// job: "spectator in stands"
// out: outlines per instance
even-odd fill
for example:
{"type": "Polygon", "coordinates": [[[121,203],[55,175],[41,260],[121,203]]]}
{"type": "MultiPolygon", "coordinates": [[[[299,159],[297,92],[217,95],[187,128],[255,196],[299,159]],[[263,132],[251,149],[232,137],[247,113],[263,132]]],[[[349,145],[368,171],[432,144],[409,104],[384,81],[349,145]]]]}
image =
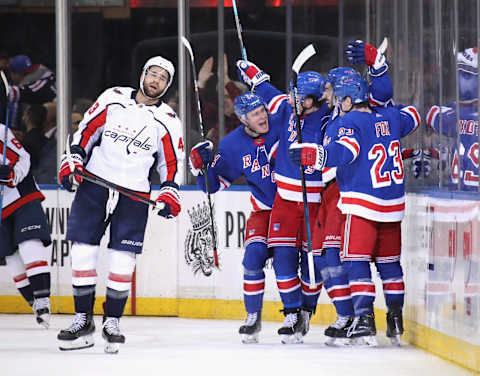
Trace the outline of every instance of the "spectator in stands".
{"type": "MultiPolygon", "coordinates": [[[[202,105],[202,117],[205,123],[205,129],[208,133],[207,138],[218,144],[219,131],[218,107],[216,103],[216,98],[210,98],[208,94],[208,87],[216,86],[215,81],[211,79],[214,75],[213,71],[214,57],[209,57],[202,65],[198,74],[198,83],[200,98],[202,105]]],[[[224,90],[224,114],[225,134],[227,134],[238,126],[241,122],[235,114],[233,103],[236,97],[243,93],[248,89],[240,82],[236,82],[231,80],[228,73],[228,65],[227,56],[224,54],[224,81],[225,85],[224,90]]],[[[215,93],[219,89],[211,90],[215,93]]]]}

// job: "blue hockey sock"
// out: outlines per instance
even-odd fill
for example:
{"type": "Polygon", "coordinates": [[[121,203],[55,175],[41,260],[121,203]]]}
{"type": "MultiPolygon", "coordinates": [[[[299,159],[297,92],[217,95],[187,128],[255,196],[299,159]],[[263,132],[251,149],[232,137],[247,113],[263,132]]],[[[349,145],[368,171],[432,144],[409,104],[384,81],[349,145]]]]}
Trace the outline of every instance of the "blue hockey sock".
{"type": "Polygon", "coordinates": [[[403,273],[402,268],[399,261],[394,262],[376,263],[376,266],[382,280],[383,286],[383,290],[386,304],[388,308],[397,308],[401,309],[404,304],[404,300],[405,288],[403,278],[403,273]]]}
{"type": "Polygon", "coordinates": [[[347,272],[349,279],[349,283],[355,315],[358,316],[373,312],[373,305],[375,298],[375,285],[372,280],[371,276],[370,265],[369,261],[348,261],[343,263],[344,267],[347,272]]]}
{"type": "Polygon", "coordinates": [[[275,271],[277,283],[281,299],[285,309],[294,308],[300,308],[302,303],[301,298],[301,289],[300,280],[298,276],[298,268],[299,260],[298,249],[293,247],[275,247],[273,266],[275,271]]]}

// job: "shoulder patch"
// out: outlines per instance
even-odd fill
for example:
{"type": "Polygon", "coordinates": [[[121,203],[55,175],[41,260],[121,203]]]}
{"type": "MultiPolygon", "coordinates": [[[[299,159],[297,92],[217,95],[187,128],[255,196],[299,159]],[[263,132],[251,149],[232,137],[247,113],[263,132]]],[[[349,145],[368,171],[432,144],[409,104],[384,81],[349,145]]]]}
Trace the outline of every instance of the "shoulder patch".
{"type": "Polygon", "coordinates": [[[176,118],[176,114],[171,112],[167,112],[167,115],[171,117],[172,118],[176,118]]]}
{"type": "Polygon", "coordinates": [[[121,96],[122,92],[117,88],[114,88],[113,91],[114,92],[117,94],[120,94],[121,96]]]}

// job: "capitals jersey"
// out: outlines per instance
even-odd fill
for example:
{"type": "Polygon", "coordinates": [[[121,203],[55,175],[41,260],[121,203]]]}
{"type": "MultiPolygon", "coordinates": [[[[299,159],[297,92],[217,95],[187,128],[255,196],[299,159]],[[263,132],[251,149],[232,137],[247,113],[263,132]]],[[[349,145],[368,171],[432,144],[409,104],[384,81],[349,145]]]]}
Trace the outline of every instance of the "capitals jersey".
{"type": "MultiPolygon", "coordinates": [[[[17,185],[13,187],[4,186],[4,195],[2,205],[2,220],[8,217],[19,208],[31,201],[36,200],[42,200],[45,198],[38,188],[30,171],[30,156],[15,137],[9,129],[7,139],[8,139],[6,155],[6,164],[13,167],[17,185]]],[[[3,160],[4,141],[3,137],[5,130],[5,125],[0,123],[0,135],[2,135],[0,142],[0,156],[2,162],[3,160]]]]}
{"type": "Polygon", "coordinates": [[[183,182],[183,165],[185,157],[181,123],[174,111],[167,104],[160,102],[155,105],[138,104],[135,99],[137,91],[127,87],[114,87],[106,90],[89,109],[79,125],[79,129],[74,135],[72,145],[78,145],[85,150],[87,156],[85,168],[88,172],[103,178],[122,187],[144,193],[150,193],[150,180],[153,169],[156,165],[162,183],[166,181],[174,182],[180,186],[183,182]]]}
{"type": "Polygon", "coordinates": [[[445,106],[432,106],[427,115],[427,124],[431,127],[438,133],[454,139],[454,153],[451,168],[450,179],[452,184],[457,185],[460,180],[461,190],[478,190],[479,150],[478,110],[477,103],[462,105],[458,108],[458,114],[459,118],[457,123],[457,106],[454,102],[445,106]],[[457,143],[457,135],[459,135],[460,143],[457,143]]]}
{"type": "MultiPolygon", "coordinates": [[[[271,210],[276,192],[276,186],[273,172],[270,167],[269,156],[273,146],[278,140],[280,130],[274,120],[269,115],[269,124],[270,128],[267,134],[254,138],[247,134],[243,125],[238,127],[221,140],[218,151],[208,169],[209,175],[209,181],[211,193],[227,188],[238,178],[243,175],[251,192],[251,200],[253,211],[266,210],[271,210]]],[[[205,178],[203,175],[198,175],[197,182],[204,191],[206,191],[205,178]]]]}
{"type": "MultiPolygon", "coordinates": [[[[267,82],[264,82],[256,87],[256,94],[263,98],[268,105],[269,112],[282,124],[282,128],[280,132],[278,146],[276,153],[275,168],[275,179],[277,183],[278,194],[285,200],[303,202],[300,168],[290,160],[288,152],[289,147],[292,143],[297,141],[296,120],[295,112],[287,101],[287,95],[283,93],[267,82]]],[[[318,135],[324,123],[328,118],[328,106],[324,105],[318,110],[301,118],[302,142],[318,142],[318,135]]],[[[320,194],[324,186],[322,181],[321,172],[309,167],[305,167],[305,179],[307,191],[307,201],[319,203],[321,199],[320,194]]]]}
{"type": "Polygon", "coordinates": [[[404,215],[405,202],[404,171],[402,159],[400,139],[413,132],[420,125],[420,117],[414,106],[400,107],[376,108],[370,113],[353,110],[346,114],[338,120],[336,140],[330,142],[326,148],[326,167],[337,167],[336,176],[340,191],[339,209],[345,214],[353,214],[371,220],[379,222],[394,222],[401,221],[404,215]]]}

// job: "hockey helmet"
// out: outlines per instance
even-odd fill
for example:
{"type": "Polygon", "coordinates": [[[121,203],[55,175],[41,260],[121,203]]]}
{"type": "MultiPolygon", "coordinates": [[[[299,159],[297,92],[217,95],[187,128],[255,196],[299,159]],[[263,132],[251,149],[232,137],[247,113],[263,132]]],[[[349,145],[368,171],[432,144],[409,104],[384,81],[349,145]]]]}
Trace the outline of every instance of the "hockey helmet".
{"type": "Polygon", "coordinates": [[[467,103],[477,100],[478,96],[478,58],[477,47],[474,48],[470,48],[462,52],[460,52],[457,56],[458,84],[459,92],[459,98],[460,102],[467,103]]]}
{"type": "Polygon", "coordinates": [[[267,107],[265,103],[262,98],[252,92],[248,91],[243,94],[235,98],[234,105],[234,109],[235,113],[240,120],[245,124],[247,124],[246,114],[256,109],[261,106],[264,106],[267,111],[267,107]]]}
{"type": "Polygon", "coordinates": [[[357,71],[352,68],[348,67],[338,67],[330,70],[326,76],[325,80],[325,84],[329,83],[334,87],[337,80],[344,76],[348,76],[359,75],[357,71]]]}
{"type": "Polygon", "coordinates": [[[8,67],[12,73],[23,73],[27,70],[32,67],[32,63],[30,59],[27,55],[17,55],[13,57],[9,63],[8,67]]]}
{"type": "Polygon", "coordinates": [[[142,92],[145,96],[149,96],[145,93],[143,84],[145,77],[146,73],[149,68],[153,66],[159,66],[167,71],[169,75],[169,79],[167,85],[162,93],[156,97],[151,99],[157,99],[164,95],[170,86],[173,80],[175,69],[172,63],[168,60],[160,56],[156,56],[149,59],[144,65],[140,79],[140,88],[142,92]]]}
{"type": "MultiPolygon", "coordinates": [[[[321,74],[313,71],[306,71],[298,74],[297,79],[297,87],[298,93],[303,100],[307,96],[312,96],[318,100],[322,97],[324,89],[324,82],[323,78],[321,74]]],[[[293,91],[293,80],[291,80],[289,85],[290,91],[293,91]]]]}
{"type": "Polygon", "coordinates": [[[363,76],[359,75],[347,75],[339,78],[336,82],[334,86],[334,95],[339,98],[340,103],[347,97],[351,98],[353,104],[357,104],[369,101],[368,100],[368,82],[363,76]]]}

